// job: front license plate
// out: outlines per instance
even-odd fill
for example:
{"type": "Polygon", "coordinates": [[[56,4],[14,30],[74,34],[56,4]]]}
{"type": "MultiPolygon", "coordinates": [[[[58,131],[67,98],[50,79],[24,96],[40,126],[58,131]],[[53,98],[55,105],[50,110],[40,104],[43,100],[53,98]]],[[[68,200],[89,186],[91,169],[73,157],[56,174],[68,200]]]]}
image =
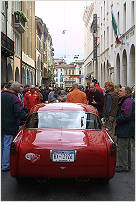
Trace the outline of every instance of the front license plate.
{"type": "Polygon", "coordinates": [[[64,151],[56,150],[51,150],[51,160],[54,162],[74,162],[75,160],[75,151],[73,150],[68,151],[62,150],[64,151]]]}

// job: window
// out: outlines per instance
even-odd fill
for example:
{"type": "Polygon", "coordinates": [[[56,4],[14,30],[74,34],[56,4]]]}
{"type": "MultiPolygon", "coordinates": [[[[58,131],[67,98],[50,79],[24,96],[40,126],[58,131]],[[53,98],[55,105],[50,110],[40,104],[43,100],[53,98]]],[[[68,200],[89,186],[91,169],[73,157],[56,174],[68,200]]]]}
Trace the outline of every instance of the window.
{"type": "Polygon", "coordinates": [[[119,29],[120,23],[119,25],[120,21],[119,16],[119,11],[117,14],[117,24],[119,29]]]}
{"type": "Polygon", "coordinates": [[[135,15],[134,8],[135,8],[134,5],[135,2],[133,0],[131,3],[131,24],[133,27],[134,23],[135,16],[134,13],[135,15]]]}
{"type": "Polygon", "coordinates": [[[105,30],[104,33],[104,51],[105,49],[105,42],[106,44],[105,39],[105,30]]]}
{"type": "Polygon", "coordinates": [[[109,27],[107,27],[107,45],[109,48],[109,27]]]}
{"type": "Polygon", "coordinates": [[[93,114],[89,113],[82,112],[64,111],[47,111],[43,112],[37,112],[30,115],[27,119],[25,124],[25,128],[58,128],[77,129],[83,129],[96,130],[100,130],[101,128],[101,123],[97,116],[93,114]]]}
{"type": "Polygon", "coordinates": [[[81,70],[79,70],[79,74],[81,74],[81,70]]]}
{"type": "Polygon", "coordinates": [[[101,53],[103,49],[102,48],[103,45],[102,42],[103,44],[102,39],[102,34],[101,37],[101,53]]]}
{"type": "Polygon", "coordinates": [[[3,1],[1,2],[2,6],[1,4],[1,10],[2,14],[6,15],[5,14],[5,1],[3,1]]]}
{"type": "Polygon", "coordinates": [[[15,10],[21,10],[21,2],[17,1],[14,1],[15,5],[15,10]]]}
{"type": "Polygon", "coordinates": [[[71,75],[71,70],[69,70],[69,75],[71,75]]]}
{"type": "Polygon", "coordinates": [[[21,54],[21,50],[20,39],[19,34],[15,33],[15,54],[18,56],[22,55],[21,54]]]}
{"type": "Polygon", "coordinates": [[[72,70],[72,74],[74,75],[74,70],[72,70]]]}
{"type": "Polygon", "coordinates": [[[104,20],[105,18],[105,0],[104,2],[104,20]]]}
{"type": "Polygon", "coordinates": [[[101,25],[102,23],[102,6],[101,8],[101,25]]]}
{"type": "Polygon", "coordinates": [[[39,36],[37,36],[37,49],[40,50],[41,48],[41,44],[39,36]]]}
{"type": "Polygon", "coordinates": [[[126,32],[126,3],[124,3],[123,12],[123,32],[126,32]]]}

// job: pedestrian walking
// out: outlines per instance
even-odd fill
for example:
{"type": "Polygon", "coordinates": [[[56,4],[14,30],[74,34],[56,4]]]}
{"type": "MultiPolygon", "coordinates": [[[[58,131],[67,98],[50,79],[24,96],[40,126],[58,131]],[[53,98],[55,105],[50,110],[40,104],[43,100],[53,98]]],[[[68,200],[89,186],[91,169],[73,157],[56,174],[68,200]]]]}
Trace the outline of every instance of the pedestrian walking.
{"type": "Polygon", "coordinates": [[[104,83],[105,93],[104,100],[103,117],[104,125],[112,139],[116,142],[115,131],[115,118],[117,114],[118,106],[118,101],[119,97],[117,93],[117,92],[114,91],[114,87],[115,87],[113,82],[109,81],[108,81],[104,83]]]}
{"type": "Polygon", "coordinates": [[[25,96],[24,97],[24,105],[28,110],[28,111],[32,110],[30,109],[36,105],[42,103],[40,102],[40,98],[39,94],[35,91],[35,87],[33,84],[30,88],[30,91],[26,92],[25,96]]]}
{"type": "Polygon", "coordinates": [[[92,82],[90,83],[90,87],[88,95],[88,104],[89,104],[97,108],[98,111],[101,118],[102,118],[103,112],[104,98],[104,97],[103,93],[96,89],[95,84],[96,83],[92,82]]]}
{"type": "Polygon", "coordinates": [[[10,146],[13,139],[16,136],[19,129],[18,121],[19,122],[24,121],[27,116],[27,114],[23,109],[23,107],[17,95],[19,91],[21,84],[17,82],[13,82],[9,89],[3,90],[1,93],[1,165],[2,171],[8,171],[10,167],[10,146]]]}
{"type": "Polygon", "coordinates": [[[116,118],[116,121],[115,134],[117,137],[117,166],[116,170],[117,172],[128,171],[131,169],[131,138],[134,137],[135,133],[135,104],[133,99],[131,96],[131,88],[127,87],[122,87],[119,91],[119,95],[118,110],[116,118]]]}
{"type": "Polygon", "coordinates": [[[87,104],[87,101],[86,94],[78,89],[78,84],[77,83],[73,83],[72,88],[73,90],[67,94],[66,98],[66,102],[76,103],[80,103],[87,104]]]}

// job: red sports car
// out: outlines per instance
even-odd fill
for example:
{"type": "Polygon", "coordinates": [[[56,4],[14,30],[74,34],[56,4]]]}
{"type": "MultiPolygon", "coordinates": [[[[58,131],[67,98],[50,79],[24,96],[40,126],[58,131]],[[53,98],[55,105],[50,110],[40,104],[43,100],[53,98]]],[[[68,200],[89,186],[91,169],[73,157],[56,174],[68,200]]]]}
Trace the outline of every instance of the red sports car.
{"type": "Polygon", "coordinates": [[[114,176],[116,161],[116,144],[112,140],[103,126],[99,117],[98,112],[95,108],[89,105],[70,103],[52,103],[48,104],[40,104],[35,106],[31,111],[28,118],[11,144],[10,159],[10,170],[11,176],[18,178],[23,177],[29,177],[52,178],[103,178],[108,180],[114,176]]]}

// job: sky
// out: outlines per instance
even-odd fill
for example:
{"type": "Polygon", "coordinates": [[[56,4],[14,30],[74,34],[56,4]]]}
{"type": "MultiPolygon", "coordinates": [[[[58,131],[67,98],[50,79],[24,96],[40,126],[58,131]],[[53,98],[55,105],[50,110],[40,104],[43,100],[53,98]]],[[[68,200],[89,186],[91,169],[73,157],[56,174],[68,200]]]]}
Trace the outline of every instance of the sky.
{"type": "Polygon", "coordinates": [[[53,45],[54,51],[54,58],[63,58],[65,59],[67,63],[73,62],[74,61],[74,57],[75,55],[79,55],[78,59],[84,59],[84,25],[83,18],[84,10],[86,6],[90,5],[90,1],[36,1],[35,4],[35,15],[41,18],[46,25],[50,34],[52,38],[53,45]],[[63,33],[63,30],[67,30],[65,31],[63,33]]]}

